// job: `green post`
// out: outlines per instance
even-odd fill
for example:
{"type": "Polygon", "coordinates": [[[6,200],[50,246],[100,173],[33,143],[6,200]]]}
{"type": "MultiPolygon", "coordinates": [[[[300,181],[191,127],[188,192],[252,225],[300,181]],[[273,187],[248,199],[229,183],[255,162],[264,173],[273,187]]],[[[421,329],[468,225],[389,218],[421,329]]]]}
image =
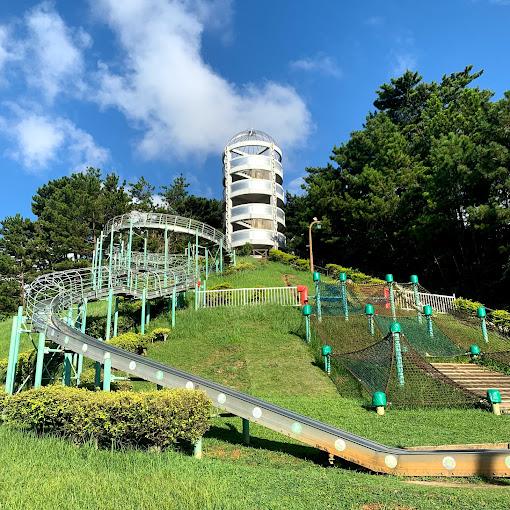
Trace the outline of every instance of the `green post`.
{"type": "Polygon", "coordinates": [[[314,272],[312,276],[313,276],[313,280],[315,283],[315,288],[316,290],[315,297],[317,313],[317,317],[318,321],[322,320],[321,306],[320,287],[320,273],[318,272],[314,272]]]}
{"type": "Polygon", "coordinates": [[[343,311],[346,322],[349,318],[349,314],[347,296],[347,291],[346,286],[347,276],[345,272],[341,272],[339,275],[340,286],[341,292],[341,298],[343,311]]]}
{"type": "Polygon", "coordinates": [[[106,352],[104,356],[103,373],[103,391],[110,391],[111,383],[111,360],[110,353],[106,352]]]}
{"type": "Polygon", "coordinates": [[[96,362],[95,365],[95,373],[94,384],[95,388],[100,388],[101,386],[101,364],[100,362],[96,362]]]}
{"type": "Polygon", "coordinates": [[[220,250],[219,257],[220,273],[223,273],[223,239],[221,239],[220,242],[220,250]]]}
{"type": "Polygon", "coordinates": [[[201,294],[203,299],[202,300],[202,306],[205,307],[206,303],[206,296],[207,286],[207,282],[205,279],[202,285],[203,286],[201,294]]]}
{"type": "Polygon", "coordinates": [[[128,272],[127,280],[128,288],[131,289],[132,281],[132,270],[131,266],[132,254],[132,250],[133,228],[133,221],[131,218],[130,222],[129,235],[128,239],[127,254],[127,274],[128,272]]]}
{"type": "Polygon", "coordinates": [[[207,247],[205,249],[205,280],[207,280],[209,273],[209,251],[207,247]]]}
{"type": "Polygon", "coordinates": [[[116,337],[118,334],[118,329],[119,309],[119,302],[118,297],[115,297],[114,304],[114,314],[113,333],[113,337],[116,337]]]}
{"type": "Polygon", "coordinates": [[[430,337],[432,338],[434,337],[433,324],[432,318],[433,312],[432,306],[430,305],[424,305],[423,308],[423,314],[425,315],[427,323],[427,330],[430,337]]]}
{"type": "Polygon", "coordinates": [[[21,328],[22,322],[23,307],[19,305],[17,315],[13,317],[12,322],[9,352],[7,372],[6,376],[5,391],[9,394],[13,395],[17,367],[20,337],[19,332],[21,328]]]}
{"type": "Polygon", "coordinates": [[[199,270],[199,238],[198,229],[196,230],[195,239],[195,276],[198,276],[199,270]]]}
{"type": "Polygon", "coordinates": [[[323,357],[324,365],[324,369],[328,375],[331,373],[331,356],[332,350],[331,346],[327,345],[323,345],[321,349],[321,353],[323,357]]]}
{"type": "Polygon", "coordinates": [[[166,288],[168,285],[168,259],[169,255],[168,236],[168,230],[169,229],[165,228],[164,235],[164,287],[166,288]]]}
{"type": "Polygon", "coordinates": [[[188,273],[192,272],[191,271],[191,241],[188,241],[187,255],[188,269],[188,273]]]}
{"type": "Polygon", "coordinates": [[[419,282],[418,277],[417,275],[411,275],[410,277],[410,281],[413,287],[413,291],[415,303],[415,305],[417,309],[417,313],[418,323],[422,325],[422,319],[421,308],[422,308],[419,294],[419,290],[418,286],[419,282]]]}
{"type": "Polygon", "coordinates": [[[245,445],[249,445],[250,443],[250,423],[248,419],[242,418],[243,441],[245,445]]]}
{"type": "Polygon", "coordinates": [[[141,318],[141,334],[145,334],[145,330],[146,312],[146,296],[147,290],[146,292],[146,287],[144,287],[142,293],[142,297],[141,318]]]}
{"type": "Polygon", "coordinates": [[[367,317],[368,321],[368,328],[371,335],[373,336],[375,335],[374,318],[374,313],[375,313],[373,305],[369,303],[368,302],[365,306],[365,313],[367,317]]]}
{"type": "Polygon", "coordinates": [[[36,367],[34,384],[34,388],[39,389],[42,384],[42,377],[44,365],[45,336],[45,332],[39,332],[37,350],[36,367]]]}
{"type": "Polygon", "coordinates": [[[233,259],[234,267],[237,266],[237,256],[235,248],[234,249],[232,252],[232,255],[233,259]]]}
{"type": "Polygon", "coordinates": [[[195,442],[193,449],[193,456],[198,459],[201,459],[202,457],[202,437],[195,442]]]}
{"type": "Polygon", "coordinates": [[[102,281],[103,273],[102,269],[103,249],[103,231],[101,231],[100,236],[99,244],[98,265],[98,287],[100,291],[102,288],[102,281]]]}
{"type": "Polygon", "coordinates": [[[174,286],[172,293],[172,298],[171,307],[172,305],[171,312],[171,325],[173,329],[175,327],[176,319],[176,287],[174,286]]]}
{"type": "Polygon", "coordinates": [[[114,234],[113,225],[112,228],[110,235],[109,257],[109,276],[108,280],[110,289],[113,285],[113,258],[114,238],[114,234]]]}
{"type": "Polygon", "coordinates": [[[310,341],[310,317],[312,313],[312,309],[311,305],[307,304],[306,303],[303,307],[302,312],[305,318],[305,338],[307,343],[311,342],[310,341]]]}
{"type": "Polygon", "coordinates": [[[68,352],[64,352],[64,363],[63,384],[66,386],[70,386],[71,382],[71,376],[72,358],[72,354],[68,352]]]}
{"type": "Polygon", "coordinates": [[[105,339],[107,342],[110,338],[111,330],[112,317],[113,305],[113,289],[114,288],[110,287],[108,295],[107,314],[106,328],[105,335],[105,339]]]}
{"type": "MultiPolygon", "coordinates": [[[[147,239],[148,234],[146,230],[144,240],[144,251],[143,266],[146,271],[147,268],[147,251],[148,237],[147,239]]],[[[166,233],[166,230],[165,231],[166,233]]]]}
{"type": "Polygon", "coordinates": [[[147,300],[146,307],[146,325],[147,327],[150,323],[151,317],[151,304],[149,300],[147,300]]]}
{"type": "Polygon", "coordinates": [[[385,278],[388,285],[389,292],[390,306],[393,319],[397,318],[396,317],[396,313],[394,295],[394,282],[393,275],[391,274],[387,274],[385,278]]]}
{"type": "Polygon", "coordinates": [[[481,322],[481,327],[483,339],[485,343],[489,343],[486,321],[486,311],[485,307],[482,306],[477,309],[477,315],[481,322]]]}
{"type": "Polygon", "coordinates": [[[404,371],[403,366],[402,353],[400,341],[401,327],[398,322],[393,322],[390,327],[390,333],[391,331],[394,346],[397,374],[397,379],[400,386],[404,386],[404,371]]]}
{"type": "Polygon", "coordinates": [[[94,248],[92,258],[92,287],[95,291],[96,287],[96,272],[97,246],[97,239],[94,245],[94,248]]]}

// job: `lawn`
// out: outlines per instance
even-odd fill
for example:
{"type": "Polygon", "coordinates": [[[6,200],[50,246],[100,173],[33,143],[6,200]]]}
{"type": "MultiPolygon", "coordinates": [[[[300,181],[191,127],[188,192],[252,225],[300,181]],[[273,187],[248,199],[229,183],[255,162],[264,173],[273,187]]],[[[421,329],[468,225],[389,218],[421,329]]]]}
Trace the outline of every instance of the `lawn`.
{"type": "MultiPolygon", "coordinates": [[[[416,485],[407,479],[367,474],[339,462],[336,468],[327,467],[327,454],[256,425],[251,425],[251,446],[242,445],[241,421],[238,417],[216,415],[203,441],[204,459],[200,461],[172,451],[159,454],[136,451],[98,451],[91,446],[77,447],[55,438],[37,438],[27,433],[0,427],[0,509],[109,508],[177,509],[284,508],[306,509],[321,508],[391,509],[508,508],[510,485],[505,481],[493,484],[474,479],[453,481],[459,486],[416,485]]],[[[235,309],[178,309],[176,326],[165,343],[151,344],[147,356],[177,367],[195,373],[352,432],[389,445],[406,446],[508,441],[509,416],[498,417],[480,410],[390,410],[383,418],[364,408],[353,390],[339,394],[332,381],[315,362],[315,355],[302,339],[302,317],[299,309],[288,307],[249,306],[235,309]]],[[[280,264],[255,262],[255,268],[225,276],[225,280],[235,286],[284,285],[284,278],[295,277],[294,283],[310,284],[308,274],[280,264]]],[[[368,340],[365,320],[353,321],[349,331],[368,340]]],[[[166,314],[153,319],[148,329],[170,325],[166,314]]],[[[104,303],[98,303],[89,310],[96,315],[104,314],[104,303]]],[[[1,335],[0,346],[4,351],[9,338],[1,335]]],[[[136,383],[139,391],[152,386],[148,383],[136,383]]],[[[207,284],[222,281],[219,276],[213,276],[207,284]]],[[[325,329],[334,335],[338,323],[325,329]]],[[[10,331],[6,320],[0,327],[10,331]]],[[[349,335],[343,335],[343,341],[349,344],[349,335]]]]}

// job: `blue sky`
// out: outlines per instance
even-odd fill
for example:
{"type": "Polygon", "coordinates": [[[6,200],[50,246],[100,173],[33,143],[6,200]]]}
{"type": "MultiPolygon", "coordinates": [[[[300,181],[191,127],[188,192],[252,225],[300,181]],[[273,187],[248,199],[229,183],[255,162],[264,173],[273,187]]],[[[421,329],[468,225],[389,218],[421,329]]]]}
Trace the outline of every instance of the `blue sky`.
{"type": "Polygon", "coordinates": [[[31,196],[43,182],[90,165],[117,172],[130,183],[142,175],[157,186],[168,184],[181,171],[192,184],[193,193],[218,197],[222,196],[221,153],[226,142],[236,132],[250,127],[265,130],[276,138],[284,151],[285,185],[295,192],[306,167],[326,164],[332,147],[347,139],[351,131],[359,128],[372,105],[377,87],[408,68],[419,71],[426,80],[440,79],[443,74],[461,70],[468,64],[485,71],[477,85],[494,90],[496,99],[510,88],[510,0],[349,1],[219,0],[107,0],[38,2],[21,0],[0,2],[0,154],[2,181],[0,188],[0,218],[18,212],[29,216],[31,196]]]}

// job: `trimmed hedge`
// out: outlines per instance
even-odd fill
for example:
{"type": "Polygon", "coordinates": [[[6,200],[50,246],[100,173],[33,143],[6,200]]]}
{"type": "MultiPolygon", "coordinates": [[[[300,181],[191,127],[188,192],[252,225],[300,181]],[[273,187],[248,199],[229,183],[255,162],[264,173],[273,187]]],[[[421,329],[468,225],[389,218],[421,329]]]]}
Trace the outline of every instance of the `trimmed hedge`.
{"type": "Polygon", "coordinates": [[[65,437],[78,444],[94,441],[98,446],[107,447],[167,448],[176,446],[182,443],[194,443],[208,430],[211,403],[202,391],[194,390],[166,390],[142,393],[130,392],[92,392],[82,389],[50,386],[41,389],[26,391],[14,396],[0,395],[0,420],[9,425],[31,430],[41,434],[46,433],[65,437]]]}
{"type": "MultiPolygon", "coordinates": [[[[341,272],[346,272],[348,279],[349,279],[356,283],[384,283],[384,281],[361,272],[355,269],[334,264],[327,264],[326,267],[328,275],[336,279],[338,278],[341,272]]],[[[275,261],[291,265],[297,269],[305,271],[309,271],[310,264],[308,259],[301,259],[294,255],[279,250],[273,249],[269,253],[269,259],[275,261]]]]}
{"type": "Polygon", "coordinates": [[[109,339],[106,343],[118,348],[134,353],[139,354],[144,354],[150,342],[147,336],[134,333],[125,333],[109,339]]]}
{"type": "Polygon", "coordinates": [[[168,337],[171,333],[173,331],[169,328],[165,328],[161,327],[160,328],[156,328],[153,330],[147,335],[146,335],[150,342],[155,342],[166,341],[168,337]]]}

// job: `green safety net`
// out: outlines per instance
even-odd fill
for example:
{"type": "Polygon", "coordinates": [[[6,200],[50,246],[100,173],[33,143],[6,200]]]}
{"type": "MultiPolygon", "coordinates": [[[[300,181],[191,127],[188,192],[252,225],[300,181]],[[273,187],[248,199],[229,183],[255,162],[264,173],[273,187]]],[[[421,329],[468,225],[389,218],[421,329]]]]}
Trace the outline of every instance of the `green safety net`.
{"type": "Polygon", "coordinates": [[[370,395],[377,391],[383,391],[387,394],[388,400],[394,407],[460,407],[473,406],[481,402],[479,397],[457,384],[432,366],[416,351],[402,334],[400,341],[402,364],[402,374],[400,378],[397,367],[394,341],[392,335],[388,335],[372,345],[356,351],[347,353],[334,353],[332,357],[332,374],[334,382],[345,371],[351,374],[363,387],[370,395]]]}

